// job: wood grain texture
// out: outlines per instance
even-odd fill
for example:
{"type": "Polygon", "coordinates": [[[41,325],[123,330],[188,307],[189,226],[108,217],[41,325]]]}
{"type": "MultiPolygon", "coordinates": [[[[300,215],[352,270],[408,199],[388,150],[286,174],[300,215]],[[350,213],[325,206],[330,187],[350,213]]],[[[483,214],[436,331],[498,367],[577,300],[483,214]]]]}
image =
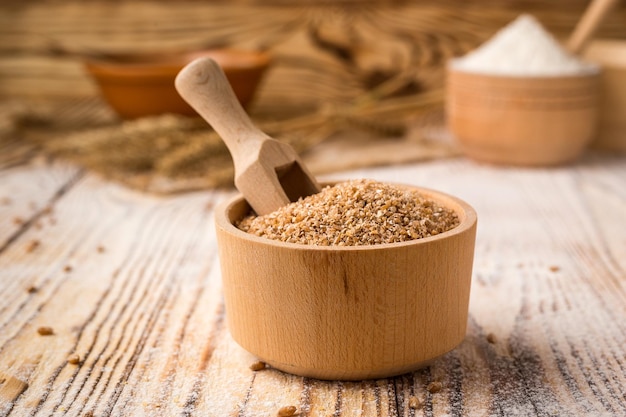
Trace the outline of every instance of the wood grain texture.
{"type": "Polygon", "coordinates": [[[26,169],[22,166],[6,167],[0,171],[0,253],[30,228],[40,229],[53,220],[51,209],[57,199],[61,197],[72,183],[82,176],[82,172],[78,168],[54,164],[52,171],[49,164],[44,161],[36,160],[26,169]]]}
{"type": "Polygon", "coordinates": [[[592,42],[585,50],[584,57],[590,61],[600,63],[603,68],[600,83],[600,107],[598,130],[594,145],[599,149],[621,152],[626,151],[626,112],[622,110],[626,109],[626,42],[617,40],[601,40],[592,42]]]}
{"type": "Polygon", "coordinates": [[[295,405],[302,416],[491,416],[582,415],[609,416],[626,414],[626,321],[626,242],[623,226],[626,222],[626,162],[623,157],[589,156],[574,166],[546,170],[500,169],[460,159],[347,172],[334,179],[363,177],[427,186],[461,197],[478,210],[479,221],[467,336],[460,346],[425,369],[393,378],[355,382],[323,381],[293,376],[271,369],[254,372],[248,368],[256,359],[233,343],[226,326],[212,215],[215,203],[228,196],[221,192],[197,193],[161,199],[131,192],[89,174],[77,176],[74,169],[58,165],[15,167],[1,172],[0,198],[10,195],[12,202],[2,206],[3,218],[24,215],[30,199],[52,204],[55,222],[38,229],[35,222],[26,222],[21,233],[6,244],[0,255],[0,373],[23,383],[20,389],[0,385],[0,416],[142,416],[273,416],[282,406],[295,405]],[[52,326],[54,335],[39,336],[38,326],[52,326]],[[23,250],[33,238],[41,242],[35,251],[23,250]],[[68,355],[79,354],[80,364],[68,364],[68,355]]]}

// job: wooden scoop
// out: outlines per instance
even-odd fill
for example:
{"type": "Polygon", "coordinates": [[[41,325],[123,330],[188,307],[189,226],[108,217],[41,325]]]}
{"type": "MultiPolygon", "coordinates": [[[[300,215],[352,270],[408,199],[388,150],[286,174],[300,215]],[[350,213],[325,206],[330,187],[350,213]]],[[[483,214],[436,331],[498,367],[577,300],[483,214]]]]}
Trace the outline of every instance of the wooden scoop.
{"type": "Polygon", "coordinates": [[[573,54],[580,54],[588,41],[593,35],[598,26],[609,12],[618,2],[618,0],[593,0],[588,6],[567,42],[567,49],[573,54]]]}
{"type": "Polygon", "coordinates": [[[268,214],[297,199],[320,191],[320,186],[302,162],[293,148],[287,144],[271,138],[254,126],[237,99],[224,73],[217,63],[209,58],[200,58],[193,61],[180,71],[175,81],[176,89],[186,102],[192,107],[209,123],[225,142],[233,158],[235,169],[235,185],[258,215],[268,214]]]}

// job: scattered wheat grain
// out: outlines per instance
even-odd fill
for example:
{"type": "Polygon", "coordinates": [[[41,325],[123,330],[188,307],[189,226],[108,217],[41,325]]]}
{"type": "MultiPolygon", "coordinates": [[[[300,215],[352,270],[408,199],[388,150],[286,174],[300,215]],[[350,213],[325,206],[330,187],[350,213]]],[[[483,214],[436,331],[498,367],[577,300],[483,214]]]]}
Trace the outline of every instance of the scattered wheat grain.
{"type": "Polygon", "coordinates": [[[37,330],[38,334],[43,336],[47,336],[55,334],[52,328],[48,326],[40,326],[37,330]]]}
{"type": "Polygon", "coordinates": [[[295,415],[297,410],[298,409],[294,406],[286,406],[279,409],[277,415],[280,417],[290,417],[295,415]]]}
{"type": "Polygon", "coordinates": [[[411,396],[409,399],[409,408],[414,409],[420,409],[422,406],[423,405],[421,400],[415,396],[411,396]]]}
{"type": "Polygon", "coordinates": [[[81,360],[79,355],[74,353],[70,355],[69,354],[67,361],[70,364],[76,365],[80,363],[81,360]]]}
{"type": "Polygon", "coordinates": [[[265,369],[267,365],[263,362],[261,361],[257,361],[250,365],[250,369],[253,371],[259,371],[265,369]]]}
{"type": "Polygon", "coordinates": [[[437,393],[441,391],[443,387],[442,383],[438,381],[435,381],[428,384],[427,389],[429,393],[433,394],[437,393]]]}
{"type": "Polygon", "coordinates": [[[37,249],[40,245],[40,241],[38,240],[33,240],[29,242],[26,247],[26,251],[27,253],[31,253],[37,249]]]}

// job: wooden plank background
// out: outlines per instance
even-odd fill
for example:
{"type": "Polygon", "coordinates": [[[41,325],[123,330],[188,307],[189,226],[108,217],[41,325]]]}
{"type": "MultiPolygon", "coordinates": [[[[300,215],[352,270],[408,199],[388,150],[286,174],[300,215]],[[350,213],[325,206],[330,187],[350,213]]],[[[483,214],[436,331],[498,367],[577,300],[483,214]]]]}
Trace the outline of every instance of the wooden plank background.
{"type": "MultiPolygon", "coordinates": [[[[278,106],[283,110],[300,106],[306,108],[324,101],[345,101],[385,79],[411,68],[417,69],[415,89],[439,88],[442,83],[442,68],[450,57],[460,55],[475,47],[522,12],[534,13],[559,39],[567,36],[587,4],[586,0],[520,1],[509,2],[489,1],[421,1],[409,2],[343,1],[331,2],[261,1],[231,2],[209,1],[85,1],[67,0],[50,2],[26,1],[0,3],[0,98],[59,98],[92,96],[98,93],[95,85],[85,74],[76,56],[57,56],[51,51],[56,45],[74,51],[149,51],[224,45],[271,50],[276,58],[258,97],[258,107],[268,110],[278,106]]],[[[626,5],[622,4],[600,29],[599,37],[626,38],[626,5]]]]}
{"type": "MultiPolygon", "coordinates": [[[[274,60],[249,111],[257,121],[283,121],[294,117],[339,113],[384,81],[402,79],[407,81],[392,98],[402,95],[404,105],[421,100],[420,93],[429,91],[442,97],[443,69],[448,59],[472,49],[522,12],[533,13],[561,40],[569,34],[587,4],[587,0],[445,1],[307,1],[184,1],[169,2],[150,0],[131,1],[77,0],[35,1],[0,1],[0,143],[19,130],[22,139],[83,131],[107,125],[123,130],[120,121],[99,97],[96,85],[85,73],[78,53],[88,51],[107,52],[160,51],[223,45],[270,50],[274,60]],[[59,48],[75,54],[55,54],[59,48]]],[[[307,156],[317,172],[327,172],[359,166],[404,162],[452,155],[457,151],[440,140],[443,122],[442,99],[427,111],[411,111],[393,115],[353,118],[298,132],[287,129],[290,135],[311,138],[307,156]],[[342,140],[341,135],[347,131],[353,140],[342,140]],[[353,160],[341,157],[347,148],[353,160]]],[[[109,169],[108,175],[113,178],[125,178],[128,184],[158,192],[170,192],[225,182],[219,179],[191,175],[160,181],[160,172],[111,174],[109,169]]],[[[626,6],[623,2],[601,27],[598,37],[626,38],[626,6]]],[[[11,147],[0,144],[3,159],[18,160],[26,151],[16,149],[16,137],[10,137],[11,147]]],[[[45,138],[42,143],[54,147],[45,138]]],[[[195,172],[207,171],[202,167],[195,172]]]]}

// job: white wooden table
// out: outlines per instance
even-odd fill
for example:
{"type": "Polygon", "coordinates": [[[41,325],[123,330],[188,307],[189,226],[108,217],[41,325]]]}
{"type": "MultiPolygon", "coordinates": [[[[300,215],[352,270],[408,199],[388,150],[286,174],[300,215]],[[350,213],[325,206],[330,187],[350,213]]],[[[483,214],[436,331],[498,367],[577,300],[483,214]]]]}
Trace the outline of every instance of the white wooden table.
{"type": "Polygon", "coordinates": [[[463,198],[477,209],[479,221],[467,338],[461,345],[428,368],[393,378],[359,382],[319,381],[288,375],[271,369],[254,372],[248,368],[256,360],[232,341],[226,328],[213,223],[213,208],[228,192],[209,191],[164,198],[140,194],[59,162],[41,161],[0,170],[0,416],[274,416],[281,406],[296,405],[300,416],[535,416],[626,415],[626,157],[592,155],[570,167],[550,169],[517,169],[489,167],[460,159],[357,171],[336,175],[332,179],[364,177],[431,187],[463,198]],[[442,391],[431,394],[426,388],[432,381],[442,382],[442,391]],[[52,327],[53,335],[42,336],[37,332],[42,325],[52,327]],[[79,354],[80,364],[67,363],[71,354],[79,354]],[[417,408],[408,407],[411,396],[420,400],[417,408]]]}

